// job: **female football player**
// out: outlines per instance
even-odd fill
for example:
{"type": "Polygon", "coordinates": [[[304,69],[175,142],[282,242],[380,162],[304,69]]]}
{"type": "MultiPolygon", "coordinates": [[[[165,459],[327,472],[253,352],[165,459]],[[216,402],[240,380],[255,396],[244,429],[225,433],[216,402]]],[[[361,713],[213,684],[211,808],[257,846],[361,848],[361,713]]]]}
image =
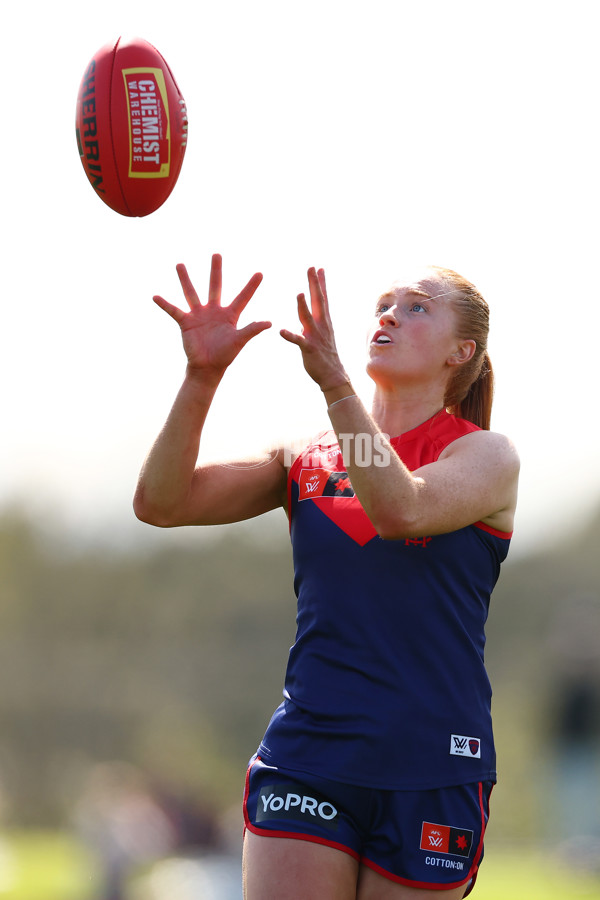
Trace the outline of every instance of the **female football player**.
{"type": "Polygon", "coordinates": [[[299,348],[305,370],[321,389],[332,427],[293,455],[283,447],[264,465],[197,464],[200,439],[211,401],[225,372],[244,345],[271,325],[258,321],[238,330],[237,321],[262,280],[256,273],[230,305],[221,305],[221,257],[213,257],[207,304],[201,303],[183,265],[177,268],[188,307],[185,311],[157,296],[154,301],[180,325],[187,362],[186,375],[166,423],[142,468],[134,506],[139,519],[160,526],[219,524],[247,519],[282,505],[289,517],[298,604],[297,633],[287,667],[284,696],[248,769],[244,802],[245,827],[243,872],[245,900],[457,900],[471,892],[482,857],[490,794],[496,778],[489,684],[484,665],[485,624],[490,596],[511,539],[519,463],[510,440],[489,430],[493,379],[487,348],[488,306],[475,287],[452,270],[430,267],[414,278],[393,283],[371,306],[366,368],[376,387],[370,411],[356,394],[336,348],[323,271],[308,270],[309,297],[297,296],[301,333],[282,330],[282,338],[299,348]]]}

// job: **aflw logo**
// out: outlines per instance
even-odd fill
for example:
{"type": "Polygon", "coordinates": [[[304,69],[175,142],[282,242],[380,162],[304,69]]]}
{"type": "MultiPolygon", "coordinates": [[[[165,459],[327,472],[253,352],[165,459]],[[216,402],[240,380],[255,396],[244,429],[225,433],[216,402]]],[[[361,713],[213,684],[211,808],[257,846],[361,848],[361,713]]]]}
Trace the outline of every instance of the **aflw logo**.
{"type": "Polygon", "coordinates": [[[479,738],[453,734],[452,733],[450,745],[450,755],[464,756],[472,758],[481,758],[481,742],[479,738]]]}
{"type": "MultiPolygon", "coordinates": [[[[456,827],[427,822],[423,821],[420,846],[421,850],[456,856],[468,857],[471,851],[474,835],[471,829],[460,829],[456,827]]],[[[433,864],[434,860],[427,859],[428,864],[433,864]]]]}
{"type": "Polygon", "coordinates": [[[429,845],[432,848],[441,848],[443,844],[444,839],[441,833],[437,830],[431,830],[427,836],[429,845]]]}
{"type": "Polygon", "coordinates": [[[316,493],[319,487],[319,476],[312,476],[311,478],[307,479],[304,486],[307,494],[311,494],[316,493]]]}

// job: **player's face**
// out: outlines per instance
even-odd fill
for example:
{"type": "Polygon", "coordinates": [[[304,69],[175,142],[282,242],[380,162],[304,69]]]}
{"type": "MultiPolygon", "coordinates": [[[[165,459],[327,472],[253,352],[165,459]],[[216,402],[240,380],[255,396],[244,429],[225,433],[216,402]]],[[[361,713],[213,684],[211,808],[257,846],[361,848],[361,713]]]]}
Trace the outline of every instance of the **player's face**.
{"type": "Polygon", "coordinates": [[[415,382],[448,376],[447,360],[457,349],[455,312],[451,304],[448,285],[432,277],[424,277],[410,282],[396,282],[378,298],[374,308],[368,339],[368,357],[367,372],[377,381],[390,379],[399,383],[409,380],[415,382]]]}

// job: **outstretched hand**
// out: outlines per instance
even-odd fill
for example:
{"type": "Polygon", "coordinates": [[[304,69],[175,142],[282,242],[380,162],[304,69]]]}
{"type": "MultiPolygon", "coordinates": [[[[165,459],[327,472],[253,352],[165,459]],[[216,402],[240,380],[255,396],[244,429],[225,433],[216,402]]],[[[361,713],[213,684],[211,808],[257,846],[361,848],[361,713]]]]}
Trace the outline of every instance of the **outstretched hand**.
{"type": "Polygon", "coordinates": [[[323,391],[339,386],[349,381],[338,355],[329,310],[324,270],[312,267],[307,271],[310,295],[310,310],[304,293],[297,295],[298,313],[303,333],[297,334],[285,329],[280,330],[281,336],[289,342],[297,345],[302,353],[303,363],[307,372],[323,391]]]}
{"type": "Polygon", "coordinates": [[[183,263],[176,267],[185,298],[190,308],[187,312],[173,305],[160,296],[153,296],[154,302],[178,323],[181,329],[184,349],[188,360],[188,370],[221,375],[247,343],[254,337],[271,326],[271,322],[266,321],[254,322],[240,329],[236,326],[240,316],[262,281],[262,274],[255,273],[229,306],[221,306],[222,274],[222,257],[215,253],[212,258],[209,287],[208,302],[202,305],[183,263]]]}

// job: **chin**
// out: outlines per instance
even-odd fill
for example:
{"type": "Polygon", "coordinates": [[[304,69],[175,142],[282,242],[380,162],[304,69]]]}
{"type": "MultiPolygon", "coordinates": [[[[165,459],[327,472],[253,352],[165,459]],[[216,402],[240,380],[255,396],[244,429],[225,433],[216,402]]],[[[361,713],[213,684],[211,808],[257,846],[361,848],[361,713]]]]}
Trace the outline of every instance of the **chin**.
{"type": "Polygon", "coordinates": [[[385,364],[385,361],[378,359],[368,359],[365,370],[367,375],[377,384],[381,382],[388,382],[391,376],[393,379],[393,372],[388,365],[385,364]]]}

